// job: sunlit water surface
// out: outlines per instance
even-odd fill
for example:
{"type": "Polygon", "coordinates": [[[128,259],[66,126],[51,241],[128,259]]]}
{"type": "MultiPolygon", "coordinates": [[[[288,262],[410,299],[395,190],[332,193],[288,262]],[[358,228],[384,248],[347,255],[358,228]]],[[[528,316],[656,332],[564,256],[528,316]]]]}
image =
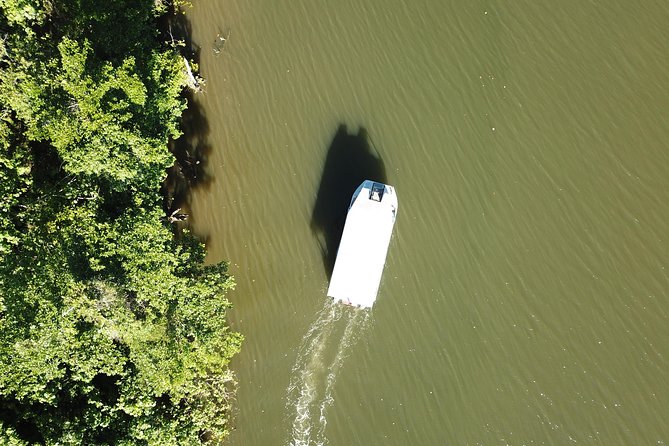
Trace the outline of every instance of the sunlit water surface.
{"type": "Polygon", "coordinates": [[[247,339],[233,365],[240,382],[231,445],[500,445],[669,445],[669,263],[669,4],[664,0],[561,1],[351,0],[330,1],[198,0],[187,12],[206,82],[205,93],[196,97],[205,125],[200,127],[209,179],[192,193],[190,219],[196,232],[207,239],[210,262],[229,259],[238,282],[231,322],[247,339]],[[322,235],[313,229],[312,216],[326,158],[338,131],[357,135],[361,126],[384,164],[386,180],[397,188],[400,207],[378,300],[371,312],[334,307],[325,299],[328,277],[322,256],[322,235]],[[214,50],[218,32],[229,37],[218,55],[214,50]]]}

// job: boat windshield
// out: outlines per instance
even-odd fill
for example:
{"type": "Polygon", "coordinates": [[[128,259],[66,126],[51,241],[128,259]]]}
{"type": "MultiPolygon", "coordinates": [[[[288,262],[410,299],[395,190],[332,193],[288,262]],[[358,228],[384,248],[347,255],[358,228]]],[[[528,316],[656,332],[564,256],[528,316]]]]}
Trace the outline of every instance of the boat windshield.
{"type": "Polygon", "coordinates": [[[369,199],[379,202],[381,202],[384,193],[385,187],[383,184],[378,183],[374,183],[370,191],[370,194],[369,199]]]}

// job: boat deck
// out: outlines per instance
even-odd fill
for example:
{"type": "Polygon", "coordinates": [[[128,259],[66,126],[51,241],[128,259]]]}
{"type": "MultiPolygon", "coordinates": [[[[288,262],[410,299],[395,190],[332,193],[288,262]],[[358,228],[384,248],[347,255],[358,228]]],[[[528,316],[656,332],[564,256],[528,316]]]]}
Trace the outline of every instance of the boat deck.
{"type": "Polygon", "coordinates": [[[380,284],[397,211],[397,199],[393,187],[370,181],[365,181],[354,194],[345,224],[327,295],[345,303],[370,308],[375,302],[380,284]]]}

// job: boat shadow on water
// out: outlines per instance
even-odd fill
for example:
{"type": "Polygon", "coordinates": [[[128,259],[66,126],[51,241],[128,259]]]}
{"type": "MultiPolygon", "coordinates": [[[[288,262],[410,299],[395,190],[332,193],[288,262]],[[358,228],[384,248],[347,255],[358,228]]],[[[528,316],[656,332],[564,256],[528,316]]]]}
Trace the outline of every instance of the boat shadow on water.
{"type": "Polygon", "coordinates": [[[367,179],[387,184],[385,165],[380,155],[372,143],[365,128],[361,126],[357,133],[349,133],[346,125],[340,124],[330,144],[323,167],[321,179],[311,217],[311,228],[320,248],[327,277],[331,277],[348,209],[352,195],[360,184],[367,179]]]}

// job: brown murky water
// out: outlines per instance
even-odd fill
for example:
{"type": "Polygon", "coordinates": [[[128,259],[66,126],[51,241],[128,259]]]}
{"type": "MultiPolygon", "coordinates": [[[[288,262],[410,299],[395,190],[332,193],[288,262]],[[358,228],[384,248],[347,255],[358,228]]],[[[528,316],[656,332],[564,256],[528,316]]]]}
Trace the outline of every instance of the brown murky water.
{"type": "Polygon", "coordinates": [[[210,261],[230,259],[238,282],[232,324],[247,337],[243,351],[234,364],[240,382],[232,445],[315,444],[349,445],[534,444],[638,445],[669,444],[669,80],[669,4],[665,0],[627,1],[521,1],[367,0],[315,1],[224,0],[196,2],[188,12],[207,90],[199,97],[208,179],[191,197],[192,225],[208,242],[210,261]],[[318,197],[349,181],[367,173],[383,177],[398,190],[400,210],[377,303],[371,313],[330,306],[326,300],[328,251],[341,210],[318,197]],[[219,54],[213,50],[218,32],[229,37],[219,54]]]}

